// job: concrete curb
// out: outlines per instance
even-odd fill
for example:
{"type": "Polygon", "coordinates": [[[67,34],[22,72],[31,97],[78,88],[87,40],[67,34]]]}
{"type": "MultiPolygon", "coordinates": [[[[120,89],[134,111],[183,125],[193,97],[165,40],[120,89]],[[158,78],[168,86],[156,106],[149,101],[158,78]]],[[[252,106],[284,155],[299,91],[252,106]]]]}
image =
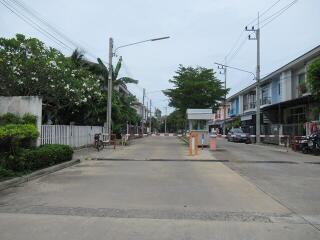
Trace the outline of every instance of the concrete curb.
{"type": "Polygon", "coordinates": [[[80,159],[76,159],[56,165],[49,167],[44,169],[38,170],[30,174],[20,177],[18,177],[1,182],[0,183],[0,191],[4,190],[11,187],[16,186],[22,183],[27,182],[40,177],[60,170],[76,164],[79,163],[80,163],[80,159]]]}

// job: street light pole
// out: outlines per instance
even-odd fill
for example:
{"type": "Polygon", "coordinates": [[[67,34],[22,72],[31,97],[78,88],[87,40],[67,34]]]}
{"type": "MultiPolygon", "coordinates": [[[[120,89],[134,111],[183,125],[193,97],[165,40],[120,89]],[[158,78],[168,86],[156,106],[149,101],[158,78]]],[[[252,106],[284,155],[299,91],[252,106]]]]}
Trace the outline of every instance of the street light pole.
{"type": "Polygon", "coordinates": [[[150,134],[152,134],[152,111],[151,113],[152,107],[151,109],[152,102],[150,98],[150,134]]]}
{"type": "Polygon", "coordinates": [[[112,65],[113,51],[113,38],[109,38],[109,70],[108,75],[107,96],[107,123],[106,121],[107,127],[108,140],[110,141],[111,139],[111,126],[112,118],[111,120],[112,102],[112,75],[113,69],[112,65]]]}
{"type": "MultiPolygon", "coordinates": [[[[170,38],[169,36],[165,36],[167,37],[154,38],[146,40],[124,45],[118,47],[113,50],[113,38],[109,38],[109,65],[108,84],[108,89],[107,94],[108,92],[107,101],[107,116],[106,123],[108,138],[109,142],[111,139],[111,129],[112,117],[111,113],[112,105],[112,74],[113,70],[112,63],[112,59],[118,49],[130,46],[135,45],[146,42],[164,40],[170,38]]],[[[142,134],[143,132],[143,128],[144,124],[142,122],[142,134]]]]}
{"type": "MultiPolygon", "coordinates": [[[[244,72],[249,73],[253,75],[254,79],[257,79],[255,74],[252,72],[248,71],[244,69],[239,68],[231,66],[228,66],[228,65],[215,62],[216,65],[218,65],[218,69],[224,69],[225,79],[225,80],[226,81],[226,73],[227,73],[226,69],[228,68],[233,69],[244,72]]],[[[225,113],[225,119],[226,117],[226,95],[225,98],[225,106],[224,111],[225,111],[224,115],[225,113]]],[[[259,129],[259,141],[260,139],[260,127],[259,129]]],[[[260,113],[260,104],[259,106],[259,115],[260,113]]],[[[257,88],[259,85],[259,81],[257,84],[257,88]]],[[[225,127],[224,130],[225,132],[225,127]]],[[[227,82],[224,83],[227,84],[225,83],[227,82]]]]}

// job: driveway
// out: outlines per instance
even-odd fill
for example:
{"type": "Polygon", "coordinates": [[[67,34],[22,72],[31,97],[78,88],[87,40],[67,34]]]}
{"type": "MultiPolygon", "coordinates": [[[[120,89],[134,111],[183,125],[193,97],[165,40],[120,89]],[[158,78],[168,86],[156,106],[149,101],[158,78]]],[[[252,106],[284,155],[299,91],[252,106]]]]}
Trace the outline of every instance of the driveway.
{"type": "Polygon", "coordinates": [[[320,239],[320,232],[305,219],[282,203],[223,163],[209,160],[219,160],[219,155],[212,156],[208,150],[203,151],[198,159],[188,157],[187,147],[175,137],[148,137],[137,141],[129,147],[119,148],[115,151],[108,149],[98,153],[88,151],[90,156],[98,160],[84,160],[80,164],[43,177],[20,186],[0,192],[0,240],[15,239],[33,240],[40,239],[171,239],[314,239],[320,239]]]}

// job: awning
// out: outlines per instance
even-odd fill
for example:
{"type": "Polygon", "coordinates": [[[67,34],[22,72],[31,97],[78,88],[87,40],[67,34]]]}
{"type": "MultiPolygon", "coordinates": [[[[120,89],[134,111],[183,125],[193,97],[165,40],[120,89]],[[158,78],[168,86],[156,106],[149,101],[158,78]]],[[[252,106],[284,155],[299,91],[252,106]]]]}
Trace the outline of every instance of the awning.
{"type": "Polygon", "coordinates": [[[284,101],[277,103],[269,105],[260,108],[262,112],[267,111],[273,109],[278,109],[279,107],[284,108],[289,107],[296,106],[309,103],[315,102],[311,95],[307,95],[295,99],[284,101]]]}
{"type": "Polygon", "coordinates": [[[208,120],[208,125],[223,125],[224,121],[225,120],[217,120],[213,121],[215,120],[210,120],[209,122],[208,120]]]}
{"type": "Polygon", "coordinates": [[[255,111],[251,111],[247,112],[241,115],[241,121],[245,121],[252,120],[253,116],[257,114],[256,113],[255,111]]]}
{"type": "Polygon", "coordinates": [[[252,115],[243,115],[245,116],[241,116],[241,121],[253,120],[252,119],[252,115]]]}

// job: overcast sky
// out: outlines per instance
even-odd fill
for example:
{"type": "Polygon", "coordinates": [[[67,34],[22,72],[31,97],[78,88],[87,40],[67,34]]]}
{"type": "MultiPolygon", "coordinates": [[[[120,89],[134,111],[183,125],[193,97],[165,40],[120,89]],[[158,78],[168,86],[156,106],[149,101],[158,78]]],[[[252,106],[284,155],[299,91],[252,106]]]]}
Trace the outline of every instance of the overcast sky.
{"type": "MultiPolygon", "coordinates": [[[[225,57],[232,48],[246,25],[257,17],[258,10],[262,13],[276,2],[276,0],[186,0],[126,0],[118,1],[96,0],[87,1],[81,0],[57,0],[53,1],[45,0],[19,0],[39,13],[50,23],[87,50],[92,55],[98,56],[107,61],[108,51],[108,38],[113,36],[116,46],[156,37],[171,36],[169,40],[151,42],[122,49],[117,53],[123,57],[124,65],[121,74],[140,80],[138,86],[129,86],[130,90],[140,99],[142,98],[142,88],[145,88],[154,105],[164,110],[166,99],[159,90],[171,87],[168,81],[173,75],[179,64],[191,66],[200,66],[217,69],[213,62],[223,62],[225,57]]],[[[273,21],[261,29],[261,72],[263,76],[278,68],[307,51],[320,44],[320,0],[299,0],[294,5],[273,21]]],[[[17,32],[42,39],[47,45],[55,47],[66,54],[71,54],[68,50],[64,49],[24,22],[0,4],[0,37],[13,37],[17,32]]],[[[256,59],[256,42],[247,40],[228,64],[246,69],[250,71],[255,71],[256,59]]],[[[253,83],[251,75],[231,70],[228,73],[227,86],[231,88],[231,94],[253,83]]],[[[262,20],[268,17],[291,2],[293,0],[282,0],[269,11],[262,16],[262,20]]],[[[244,32],[238,43],[242,42],[248,34],[244,32]]],[[[223,79],[222,74],[217,77],[223,79]]],[[[88,59],[93,59],[88,54],[88,59]]]]}

